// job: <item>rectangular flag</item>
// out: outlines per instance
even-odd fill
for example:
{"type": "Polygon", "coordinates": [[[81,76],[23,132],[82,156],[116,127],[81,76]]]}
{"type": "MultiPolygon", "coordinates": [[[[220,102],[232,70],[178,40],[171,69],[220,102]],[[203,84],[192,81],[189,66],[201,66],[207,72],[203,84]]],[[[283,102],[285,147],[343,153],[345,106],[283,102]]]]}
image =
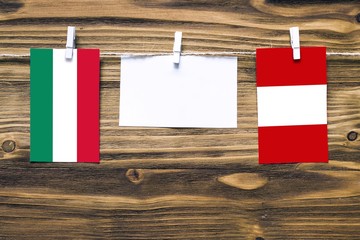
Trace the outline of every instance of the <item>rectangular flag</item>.
{"type": "Polygon", "coordinates": [[[181,56],[180,64],[176,65],[173,62],[173,56],[148,56],[146,57],[121,57],[121,64],[120,110],[119,122],[119,126],[165,127],[190,128],[237,128],[237,57],[191,56],[181,56]]]}
{"type": "Polygon", "coordinates": [[[73,50],[73,59],[65,59],[65,49],[30,49],[30,162],[99,162],[99,83],[100,53],[99,49],[77,49],[73,50]]]}
{"type": "Polygon", "coordinates": [[[256,49],[257,98],[258,116],[258,126],[259,164],[284,163],[323,162],[328,162],[327,110],[327,86],[326,63],[326,47],[305,47],[301,49],[301,60],[293,60],[292,48],[280,48],[256,49]]]}

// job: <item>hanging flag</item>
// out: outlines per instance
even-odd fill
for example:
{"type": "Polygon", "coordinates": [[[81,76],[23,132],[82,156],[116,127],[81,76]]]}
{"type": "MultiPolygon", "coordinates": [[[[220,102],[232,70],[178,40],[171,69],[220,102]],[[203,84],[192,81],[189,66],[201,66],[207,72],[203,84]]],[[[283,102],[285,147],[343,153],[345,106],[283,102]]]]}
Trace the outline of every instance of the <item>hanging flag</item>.
{"type": "Polygon", "coordinates": [[[326,47],[306,47],[301,49],[301,59],[294,62],[291,48],[282,48],[256,49],[257,92],[258,120],[259,164],[281,163],[322,162],[328,162],[327,112],[327,87],[326,64],[326,47]]]}
{"type": "Polygon", "coordinates": [[[30,162],[99,162],[99,69],[100,65],[99,54],[99,49],[75,49],[71,60],[65,59],[65,49],[30,49],[30,150],[30,162]]]}

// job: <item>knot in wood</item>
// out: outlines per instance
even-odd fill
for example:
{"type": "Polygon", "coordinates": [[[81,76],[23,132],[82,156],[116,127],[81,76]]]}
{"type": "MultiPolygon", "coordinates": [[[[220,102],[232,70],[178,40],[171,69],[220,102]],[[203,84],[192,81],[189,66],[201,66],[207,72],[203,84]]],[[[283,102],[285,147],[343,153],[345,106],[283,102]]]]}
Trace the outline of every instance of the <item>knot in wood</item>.
{"type": "Polygon", "coordinates": [[[268,179],[260,174],[256,173],[236,173],[232,174],[219,177],[218,180],[220,182],[227,185],[244,190],[255,190],[260,188],[266,185],[268,181],[268,179]]]}
{"type": "Polygon", "coordinates": [[[358,135],[358,133],[354,131],[352,131],[348,133],[347,138],[349,141],[355,141],[357,139],[358,135]]]}
{"type": "Polygon", "coordinates": [[[131,182],[135,184],[138,184],[142,182],[144,178],[144,175],[142,170],[138,169],[128,169],[125,175],[126,175],[127,179],[131,182]]]}
{"type": "Polygon", "coordinates": [[[256,237],[255,240],[266,240],[264,238],[260,237],[256,237]]]}
{"type": "Polygon", "coordinates": [[[7,140],[3,142],[2,147],[3,151],[7,153],[13,152],[15,150],[16,146],[16,145],[15,141],[11,140],[7,140]]]}
{"type": "Polygon", "coordinates": [[[359,24],[360,23],[360,13],[356,15],[356,20],[359,24]]]}

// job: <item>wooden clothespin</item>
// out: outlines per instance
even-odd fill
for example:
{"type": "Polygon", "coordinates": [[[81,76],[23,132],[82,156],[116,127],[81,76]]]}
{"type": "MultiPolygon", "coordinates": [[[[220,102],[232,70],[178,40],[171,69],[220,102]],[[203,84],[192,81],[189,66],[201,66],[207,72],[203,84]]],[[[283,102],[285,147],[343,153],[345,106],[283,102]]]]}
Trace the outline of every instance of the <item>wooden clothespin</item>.
{"type": "Polygon", "coordinates": [[[296,60],[300,60],[300,44],[299,31],[299,27],[291,27],[290,30],[290,36],[291,44],[293,51],[293,59],[296,60]]]}
{"type": "Polygon", "coordinates": [[[67,37],[66,49],[65,58],[68,59],[72,59],[73,55],[73,51],[75,48],[75,36],[76,30],[75,32],[75,27],[71,26],[68,26],[67,37]]]}
{"type": "Polygon", "coordinates": [[[181,49],[182,39],[182,32],[175,32],[174,46],[173,49],[173,61],[175,64],[179,64],[180,62],[181,49]]]}

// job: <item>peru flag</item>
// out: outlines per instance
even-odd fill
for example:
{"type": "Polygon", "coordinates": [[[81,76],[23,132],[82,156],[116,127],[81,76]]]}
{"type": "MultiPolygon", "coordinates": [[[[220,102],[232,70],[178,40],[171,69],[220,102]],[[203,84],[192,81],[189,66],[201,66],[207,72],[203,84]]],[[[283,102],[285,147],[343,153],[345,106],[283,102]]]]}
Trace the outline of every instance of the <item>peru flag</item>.
{"type": "Polygon", "coordinates": [[[257,49],[256,54],[257,88],[258,123],[259,159],[259,164],[284,163],[328,162],[327,112],[327,86],[326,63],[326,47],[305,47],[301,49],[301,60],[293,61],[292,48],[279,48],[257,49]]]}
{"type": "Polygon", "coordinates": [[[71,60],[65,59],[65,49],[30,49],[30,162],[99,162],[99,72],[100,62],[98,49],[75,49],[71,60]]]}

